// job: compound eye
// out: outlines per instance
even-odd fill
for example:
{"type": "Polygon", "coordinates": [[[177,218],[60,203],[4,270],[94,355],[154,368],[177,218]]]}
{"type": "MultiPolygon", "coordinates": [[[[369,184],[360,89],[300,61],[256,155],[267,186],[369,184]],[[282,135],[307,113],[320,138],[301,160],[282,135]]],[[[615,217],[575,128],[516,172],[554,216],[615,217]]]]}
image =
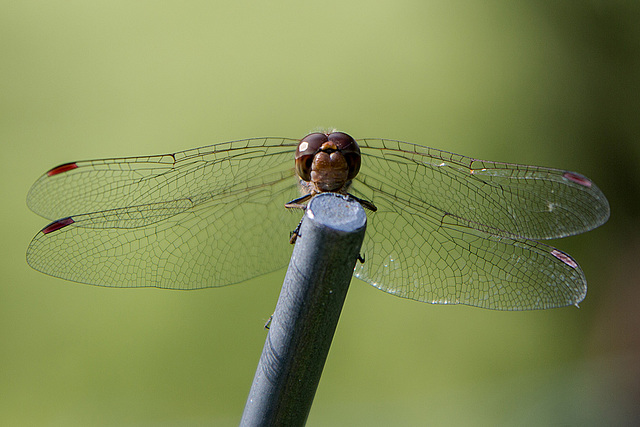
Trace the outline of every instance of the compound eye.
{"type": "Polygon", "coordinates": [[[311,172],[314,155],[305,155],[307,156],[302,156],[295,159],[295,167],[297,175],[303,180],[309,182],[311,179],[311,172]]]}
{"type": "Polygon", "coordinates": [[[351,180],[358,174],[361,163],[361,153],[357,142],[348,134],[341,132],[333,132],[328,136],[328,140],[334,143],[345,158],[349,168],[348,179],[351,180]]]}
{"type": "Polygon", "coordinates": [[[334,142],[340,151],[349,150],[352,145],[355,145],[357,148],[357,144],[353,138],[349,135],[345,133],[341,132],[334,132],[328,135],[328,141],[334,142]]]}
{"type": "Polygon", "coordinates": [[[320,133],[312,133],[302,138],[298,144],[296,151],[295,158],[297,159],[302,156],[311,155],[315,154],[328,139],[327,135],[320,133]]]}
{"type": "Polygon", "coordinates": [[[361,156],[359,152],[357,153],[351,153],[345,154],[345,158],[347,162],[349,172],[347,179],[350,180],[354,179],[357,175],[359,171],[361,164],[361,156]]]}
{"type": "Polygon", "coordinates": [[[311,170],[314,157],[324,143],[328,141],[327,135],[322,133],[312,133],[301,139],[296,150],[295,159],[295,167],[297,175],[304,181],[311,181],[311,170]]]}

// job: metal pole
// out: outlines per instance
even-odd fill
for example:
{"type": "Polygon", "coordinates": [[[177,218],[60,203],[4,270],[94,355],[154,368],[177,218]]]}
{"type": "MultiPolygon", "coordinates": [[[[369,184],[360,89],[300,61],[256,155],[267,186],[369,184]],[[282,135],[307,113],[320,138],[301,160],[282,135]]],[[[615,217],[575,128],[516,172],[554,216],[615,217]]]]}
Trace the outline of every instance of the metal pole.
{"type": "Polygon", "coordinates": [[[241,421],[240,426],[301,426],[306,422],[346,295],[363,240],[366,223],[366,215],[361,205],[355,200],[333,193],[324,193],[314,197],[307,208],[275,311],[247,401],[241,421]]]}

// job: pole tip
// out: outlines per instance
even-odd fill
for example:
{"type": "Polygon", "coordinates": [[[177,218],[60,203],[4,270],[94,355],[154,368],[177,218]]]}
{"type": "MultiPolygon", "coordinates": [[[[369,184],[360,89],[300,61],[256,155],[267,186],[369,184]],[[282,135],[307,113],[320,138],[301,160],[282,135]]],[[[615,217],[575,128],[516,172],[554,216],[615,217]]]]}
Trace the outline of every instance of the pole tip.
{"type": "Polygon", "coordinates": [[[360,229],[366,225],[366,214],[363,208],[359,202],[348,196],[340,194],[327,192],[316,195],[309,203],[306,212],[307,218],[319,225],[341,232],[349,233],[360,229]]]}

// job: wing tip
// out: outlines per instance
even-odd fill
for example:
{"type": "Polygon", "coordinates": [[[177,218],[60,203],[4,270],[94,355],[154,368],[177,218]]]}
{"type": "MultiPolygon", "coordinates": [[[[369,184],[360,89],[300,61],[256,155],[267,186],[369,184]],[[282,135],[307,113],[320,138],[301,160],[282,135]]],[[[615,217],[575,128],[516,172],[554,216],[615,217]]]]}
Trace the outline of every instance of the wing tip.
{"type": "Polygon", "coordinates": [[[49,177],[63,173],[78,168],[78,166],[76,162],[69,162],[71,163],[66,163],[55,167],[49,170],[46,174],[49,177]]]}
{"type": "Polygon", "coordinates": [[[75,222],[72,217],[67,217],[55,221],[51,223],[45,227],[41,230],[42,234],[48,234],[63,228],[74,223],[75,222]]]}

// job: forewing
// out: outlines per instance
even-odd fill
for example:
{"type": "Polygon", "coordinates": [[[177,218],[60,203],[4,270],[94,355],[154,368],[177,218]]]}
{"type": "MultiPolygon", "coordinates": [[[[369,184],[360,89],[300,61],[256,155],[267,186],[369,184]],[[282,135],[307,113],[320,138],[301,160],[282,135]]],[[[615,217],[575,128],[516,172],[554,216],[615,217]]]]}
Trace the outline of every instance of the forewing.
{"type": "Polygon", "coordinates": [[[609,216],[609,205],[606,198],[593,182],[578,173],[549,168],[484,161],[404,142],[376,139],[360,140],[363,156],[362,169],[356,180],[363,184],[357,187],[367,196],[378,189],[423,209],[435,208],[463,219],[531,239],[547,239],[563,237],[588,231],[606,222],[609,216]]]}
{"type": "Polygon", "coordinates": [[[190,198],[196,205],[232,188],[240,188],[253,175],[257,176],[274,168],[290,171],[293,176],[293,155],[298,141],[282,138],[255,138],[217,144],[165,155],[105,159],[73,162],[55,167],[40,177],[31,188],[27,197],[27,204],[35,213],[52,220],[68,216],[140,205],[168,202],[190,198]]]}

